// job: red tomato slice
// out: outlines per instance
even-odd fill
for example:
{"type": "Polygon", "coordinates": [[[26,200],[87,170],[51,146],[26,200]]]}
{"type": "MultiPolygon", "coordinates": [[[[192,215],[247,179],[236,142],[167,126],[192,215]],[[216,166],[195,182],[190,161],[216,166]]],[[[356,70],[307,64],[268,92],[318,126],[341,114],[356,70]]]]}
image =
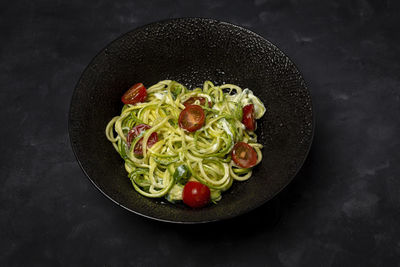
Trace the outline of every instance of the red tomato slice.
{"type": "Polygon", "coordinates": [[[208,101],[209,100],[203,97],[190,97],[190,98],[186,100],[183,104],[185,107],[189,105],[191,105],[195,103],[195,101],[199,100],[201,106],[204,106],[206,103],[207,102],[210,109],[212,106],[212,102],[208,101]]]}
{"type": "Polygon", "coordinates": [[[183,201],[185,204],[193,208],[200,208],[206,206],[210,201],[210,189],[205,185],[195,181],[191,181],[185,184],[182,195],[183,201]]]}
{"type": "Polygon", "coordinates": [[[125,104],[135,104],[140,102],[144,102],[147,96],[147,92],[146,89],[142,83],[138,83],[134,85],[129,89],[129,90],[125,92],[123,96],[121,97],[121,101],[125,104]]]}
{"type": "Polygon", "coordinates": [[[205,119],[205,114],[202,107],[198,105],[187,105],[185,109],[181,111],[178,122],[180,127],[190,132],[193,132],[199,129],[203,126],[205,119]]]}
{"type": "Polygon", "coordinates": [[[254,105],[252,104],[250,104],[243,107],[243,115],[242,122],[248,130],[253,131],[255,130],[256,123],[254,117],[254,105]]]}
{"type": "Polygon", "coordinates": [[[129,145],[133,140],[133,139],[139,135],[144,131],[151,128],[152,127],[146,124],[139,124],[132,128],[128,134],[127,140],[129,145]]]}
{"type": "MultiPolygon", "coordinates": [[[[139,124],[132,128],[128,133],[127,140],[128,146],[130,146],[133,140],[138,136],[144,131],[151,128],[151,126],[144,124],[139,124]]],[[[143,144],[142,146],[143,140],[143,136],[136,144],[134,149],[134,153],[139,156],[143,155],[143,144]]],[[[148,139],[147,143],[147,147],[149,148],[153,146],[157,141],[158,143],[158,136],[156,132],[153,132],[148,139]]]]}
{"type": "Polygon", "coordinates": [[[257,162],[258,157],[257,156],[257,152],[254,150],[255,149],[246,143],[242,142],[237,142],[233,148],[232,153],[232,158],[235,163],[239,166],[243,168],[249,168],[255,166],[257,162]]]}

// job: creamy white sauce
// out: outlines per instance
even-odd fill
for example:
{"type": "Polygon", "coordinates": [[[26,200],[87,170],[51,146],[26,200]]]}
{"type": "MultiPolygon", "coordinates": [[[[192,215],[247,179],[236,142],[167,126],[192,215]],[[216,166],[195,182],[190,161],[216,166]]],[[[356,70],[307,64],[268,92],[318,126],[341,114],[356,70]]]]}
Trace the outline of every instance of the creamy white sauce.
{"type": "Polygon", "coordinates": [[[249,104],[253,104],[254,106],[254,110],[255,118],[257,119],[261,118],[264,114],[266,110],[264,105],[260,100],[258,97],[256,97],[250,89],[246,88],[241,93],[231,96],[226,96],[229,98],[234,102],[240,103],[242,107],[243,107],[249,104]]]}
{"type": "Polygon", "coordinates": [[[165,93],[154,93],[153,95],[158,99],[163,100],[164,96],[165,98],[165,93]]]}
{"type": "Polygon", "coordinates": [[[221,124],[223,128],[227,133],[227,134],[231,136],[232,140],[234,139],[233,133],[231,132],[227,124],[227,122],[225,118],[221,119],[221,124]]]}

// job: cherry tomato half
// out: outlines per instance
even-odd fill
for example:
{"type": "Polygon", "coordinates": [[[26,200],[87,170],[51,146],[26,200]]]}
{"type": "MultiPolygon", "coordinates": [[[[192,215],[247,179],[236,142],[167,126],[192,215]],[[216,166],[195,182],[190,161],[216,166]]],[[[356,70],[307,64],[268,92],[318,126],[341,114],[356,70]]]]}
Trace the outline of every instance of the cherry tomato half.
{"type": "Polygon", "coordinates": [[[199,100],[201,106],[204,106],[206,103],[207,102],[210,109],[212,106],[212,102],[208,101],[209,100],[203,97],[190,97],[190,98],[186,100],[183,104],[185,107],[189,105],[191,105],[195,103],[195,101],[199,100]]]}
{"type": "Polygon", "coordinates": [[[142,83],[138,83],[129,88],[121,98],[121,101],[125,104],[135,104],[140,102],[144,102],[147,96],[147,92],[146,89],[142,83]]]}
{"type": "Polygon", "coordinates": [[[185,184],[182,195],[183,201],[185,204],[193,208],[200,208],[206,206],[210,201],[210,189],[205,185],[195,181],[191,181],[185,184]]]}
{"type": "Polygon", "coordinates": [[[257,156],[257,152],[254,150],[255,149],[246,143],[242,142],[237,142],[233,148],[232,153],[232,158],[235,163],[239,166],[243,168],[249,168],[255,166],[257,162],[258,157],[257,156]]]}
{"type": "Polygon", "coordinates": [[[253,131],[255,130],[256,123],[254,117],[254,105],[252,104],[250,104],[243,107],[243,115],[242,122],[248,130],[253,131]]]}
{"type": "MultiPolygon", "coordinates": [[[[151,128],[151,126],[144,124],[139,124],[132,128],[128,133],[127,140],[128,146],[130,146],[133,140],[144,131],[151,128]]],[[[143,136],[136,144],[134,149],[134,153],[139,156],[143,155],[143,149],[142,145],[143,141],[143,136]]],[[[147,147],[149,148],[153,146],[157,141],[158,143],[158,136],[156,132],[153,132],[148,139],[147,143],[147,147]]]]}
{"type": "Polygon", "coordinates": [[[181,111],[178,122],[180,127],[190,132],[193,132],[199,129],[203,126],[205,119],[205,114],[202,107],[198,105],[187,105],[185,109],[181,111]]]}

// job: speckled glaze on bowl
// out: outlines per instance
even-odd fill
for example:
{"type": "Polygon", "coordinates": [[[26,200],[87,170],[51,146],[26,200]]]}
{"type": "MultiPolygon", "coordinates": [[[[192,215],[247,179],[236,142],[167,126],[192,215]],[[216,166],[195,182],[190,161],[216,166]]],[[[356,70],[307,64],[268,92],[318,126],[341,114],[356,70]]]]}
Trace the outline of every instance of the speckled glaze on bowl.
{"type": "Polygon", "coordinates": [[[311,145],[313,134],[313,114],[310,94],[300,73],[287,56],[271,43],[260,36],[246,29],[224,22],[201,18],[182,18],[153,23],[129,32],[111,43],[96,56],[85,70],[75,89],[71,103],[69,118],[69,130],[72,147],[78,161],[87,176],[102,193],[119,205],[134,213],[161,221],[181,223],[201,223],[215,221],[234,217],[258,207],[269,200],[289,184],[303,164],[311,145]],[[189,87],[200,86],[206,80],[211,80],[217,84],[232,83],[252,90],[264,102],[267,112],[258,122],[258,130],[259,142],[264,145],[262,162],[255,168],[251,179],[244,182],[235,182],[229,191],[224,193],[221,202],[202,209],[194,210],[182,205],[177,206],[154,199],[145,198],[134,191],[123,165],[123,161],[105,136],[104,131],[107,123],[114,116],[119,114],[122,106],[120,99],[122,94],[134,83],[141,82],[148,86],[165,79],[171,79],[179,81],[189,87]]]}

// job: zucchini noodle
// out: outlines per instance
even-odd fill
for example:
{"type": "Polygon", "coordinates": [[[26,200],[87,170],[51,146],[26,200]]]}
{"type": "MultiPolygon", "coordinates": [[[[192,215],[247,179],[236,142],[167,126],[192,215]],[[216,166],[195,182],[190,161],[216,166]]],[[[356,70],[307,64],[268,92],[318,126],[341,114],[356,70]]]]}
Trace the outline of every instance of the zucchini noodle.
{"type": "MultiPolygon", "coordinates": [[[[252,131],[248,131],[242,122],[243,107],[250,103],[254,105],[254,115],[257,120],[265,113],[265,108],[262,102],[248,89],[244,89],[232,84],[225,84],[218,87],[209,81],[204,82],[203,88],[197,88],[190,90],[180,83],[170,80],[164,80],[148,88],[146,101],[132,105],[124,105],[120,115],[112,118],[106,127],[105,132],[107,138],[125,161],[125,168],[135,190],[144,196],[151,198],[165,197],[168,201],[173,202],[182,200],[182,191],[185,183],[178,181],[174,174],[184,170],[180,166],[185,165],[190,174],[186,181],[197,181],[208,186],[211,191],[211,200],[215,203],[221,199],[221,193],[227,190],[232,186],[233,180],[244,181],[250,178],[252,174],[252,168],[242,168],[235,164],[231,157],[231,151],[236,142],[242,141],[249,144],[257,152],[257,165],[262,159],[262,145],[257,142],[257,135],[252,131]],[[202,106],[205,113],[205,122],[202,128],[192,133],[179,127],[178,120],[180,113],[185,107],[183,103],[191,97],[201,97],[207,100],[206,104],[202,106]],[[129,131],[138,124],[146,124],[152,127],[143,131],[129,144],[127,136],[129,131]],[[143,155],[134,154],[134,148],[141,138],[143,155]],[[153,133],[157,133],[158,139],[152,146],[147,147],[148,141],[153,133]]],[[[200,105],[200,100],[195,100],[194,104],[200,105]]]]}

